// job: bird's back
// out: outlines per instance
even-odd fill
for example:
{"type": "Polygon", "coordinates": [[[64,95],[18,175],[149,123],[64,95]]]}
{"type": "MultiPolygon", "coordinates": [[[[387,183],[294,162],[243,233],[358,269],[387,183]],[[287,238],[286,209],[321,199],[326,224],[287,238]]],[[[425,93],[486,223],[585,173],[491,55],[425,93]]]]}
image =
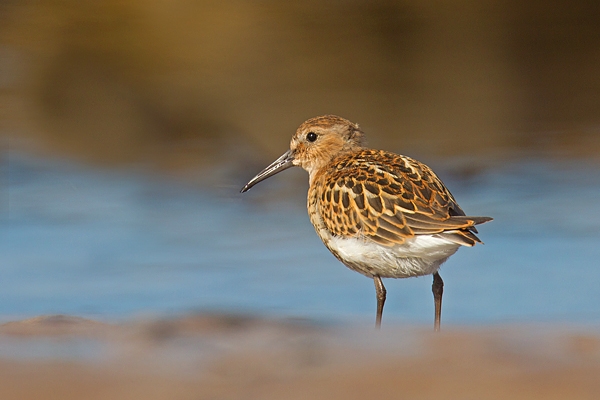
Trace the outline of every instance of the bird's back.
{"type": "Polygon", "coordinates": [[[451,193],[437,176],[428,166],[408,157],[384,151],[364,149],[337,157],[315,174],[310,186],[308,204],[312,222],[321,238],[328,233],[334,237],[350,238],[359,237],[384,246],[393,246],[402,244],[408,239],[418,235],[438,235],[462,245],[472,246],[480,241],[475,235],[476,231],[474,225],[491,220],[487,217],[468,217],[458,205],[451,193]],[[328,231],[319,233],[324,229],[328,231]]]}

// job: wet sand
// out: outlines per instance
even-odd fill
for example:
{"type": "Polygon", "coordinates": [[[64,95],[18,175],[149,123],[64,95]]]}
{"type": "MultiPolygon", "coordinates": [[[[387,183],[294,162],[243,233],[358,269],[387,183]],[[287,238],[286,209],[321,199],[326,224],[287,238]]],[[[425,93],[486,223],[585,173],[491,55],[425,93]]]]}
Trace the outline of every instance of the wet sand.
{"type": "Polygon", "coordinates": [[[348,325],[324,326],[306,321],[272,320],[242,316],[190,315],[177,318],[135,320],[113,324],[66,316],[50,316],[6,323],[0,326],[0,398],[7,399],[359,399],[367,398],[458,399],[594,399],[600,395],[600,336],[597,329],[551,325],[472,327],[445,326],[442,334],[435,334],[426,326],[385,326],[381,332],[375,332],[370,326],[348,325]]]}

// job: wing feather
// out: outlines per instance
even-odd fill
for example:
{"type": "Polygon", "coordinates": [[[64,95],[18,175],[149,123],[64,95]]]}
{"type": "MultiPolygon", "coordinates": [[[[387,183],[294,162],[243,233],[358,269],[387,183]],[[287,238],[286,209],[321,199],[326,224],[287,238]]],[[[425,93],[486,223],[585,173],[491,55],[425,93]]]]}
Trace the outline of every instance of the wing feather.
{"type": "Polygon", "coordinates": [[[402,243],[408,238],[418,235],[433,235],[446,238],[459,244],[471,246],[480,241],[475,235],[476,231],[474,225],[489,221],[488,217],[467,217],[446,187],[430,168],[419,162],[410,158],[383,151],[364,150],[334,161],[327,173],[323,174],[320,186],[324,191],[321,195],[318,210],[327,229],[336,236],[354,236],[359,235],[388,246],[402,243]]]}

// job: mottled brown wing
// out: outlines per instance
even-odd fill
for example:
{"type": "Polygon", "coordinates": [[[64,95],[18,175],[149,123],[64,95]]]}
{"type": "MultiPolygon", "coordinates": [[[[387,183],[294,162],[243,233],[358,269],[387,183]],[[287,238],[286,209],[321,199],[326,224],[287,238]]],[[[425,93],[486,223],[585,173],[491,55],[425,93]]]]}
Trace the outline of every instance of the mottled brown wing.
{"type": "Polygon", "coordinates": [[[384,245],[400,244],[414,235],[441,235],[461,244],[471,246],[480,240],[473,234],[473,225],[490,220],[485,217],[467,217],[458,205],[451,194],[429,167],[415,160],[383,151],[365,150],[336,161],[326,175],[319,205],[319,211],[328,230],[337,236],[351,236],[362,235],[384,245]]]}

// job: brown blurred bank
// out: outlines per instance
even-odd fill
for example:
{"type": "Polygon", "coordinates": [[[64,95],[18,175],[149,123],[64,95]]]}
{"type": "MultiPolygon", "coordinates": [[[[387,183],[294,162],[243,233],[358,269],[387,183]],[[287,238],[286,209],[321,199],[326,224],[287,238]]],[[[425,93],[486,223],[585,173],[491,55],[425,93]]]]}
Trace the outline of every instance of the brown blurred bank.
{"type": "Polygon", "coordinates": [[[266,160],[282,151],[295,127],[307,117],[334,112],[362,124],[374,146],[419,156],[497,159],[525,155],[597,157],[600,153],[600,4],[596,1],[352,1],[306,2],[254,1],[44,1],[28,2],[9,0],[0,2],[0,133],[11,148],[55,153],[87,161],[106,163],[140,162],[176,169],[243,160],[260,154],[266,160]]]}

